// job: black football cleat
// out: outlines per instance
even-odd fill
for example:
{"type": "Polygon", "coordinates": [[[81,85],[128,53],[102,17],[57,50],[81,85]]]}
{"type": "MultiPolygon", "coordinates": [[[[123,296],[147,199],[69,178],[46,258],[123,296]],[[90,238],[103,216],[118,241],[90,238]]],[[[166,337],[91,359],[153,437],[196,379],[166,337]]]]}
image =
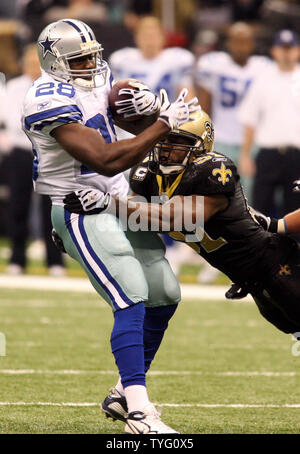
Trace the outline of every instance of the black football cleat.
{"type": "Polygon", "coordinates": [[[126,400],[125,396],[122,396],[115,388],[111,388],[108,396],[104,400],[101,405],[102,410],[105,414],[107,418],[112,418],[115,422],[115,420],[119,420],[125,422],[128,416],[128,409],[126,400]]]}

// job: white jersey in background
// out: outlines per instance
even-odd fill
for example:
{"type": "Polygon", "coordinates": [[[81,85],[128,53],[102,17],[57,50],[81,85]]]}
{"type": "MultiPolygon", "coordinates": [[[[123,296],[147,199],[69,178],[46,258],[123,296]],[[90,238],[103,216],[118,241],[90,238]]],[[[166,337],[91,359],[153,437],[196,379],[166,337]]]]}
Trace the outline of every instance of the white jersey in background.
{"type": "Polygon", "coordinates": [[[262,56],[250,56],[245,66],[239,66],[227,52],[211,52],[199,58],[196,67],[196,82],[198,86],[202,87],[211,93],[212,97],[212,104],[211,117],[213,121],[215,129],[215,136],[216,142],[221,142],[225,144],[238,145],[242,144],[242,126],[238,119],[238,112],[240,104],[248,90],[249,86],[255,78],[263,73],[270,64],[270,60],[262,56]]]}
{"type": "Polygon", "coordinates": [[[194,57],[192,53],[185,49],[177,47],[164,49],[154,58],[150,59],[146,59],[138,48],[131,48],[127,47],[119,50],[111,54],[109,61],[110,67],[115,80],[130,78],[135,78],[145,83],[155,94],[159,95],[159,90],[162,88],[166,89],[171,103],[175,100],[181,87],[193,85],[192,74],[192,70],[194,63],[194,57]]]}
{"type": "Polygon", "coordinates": [[[112,78],[108,73],[106,85],[89,91],[75,87],[65,82],[59,82],[44,72],[41,77],[35,81],[27,93],[23,107],[23,126],[24,130],[31,141],[34,155],[33,170],[34,189],[37,193],[50,195],[54,204],[61,205],[63,197],[70,192],[88,187],[96,188],[104,192],[109,192],[114,195],[125,196],[128,190],[128,185],[122,173],[112,177],[106,177],[92,171],[75,159],[60,146],[50,133],[56,127],[73,122],[78,122],[99,131],[107,143],[116,141],[116,136],[108,105],[108,94],[111,89],[112,78]]]}
{"type": "Polygon", "coordinates": [[[12,79],[7,83],[6,92],[6,96],[4,120],[7,132],[9,136],[11,147],[17,147],[28,150],[31,154],[31,146],[30,142],[24,133],[21,128],[22,106],[25,93],[26,93],[31,86],[33,82],[32,78],[25,74],[12,79]]]}

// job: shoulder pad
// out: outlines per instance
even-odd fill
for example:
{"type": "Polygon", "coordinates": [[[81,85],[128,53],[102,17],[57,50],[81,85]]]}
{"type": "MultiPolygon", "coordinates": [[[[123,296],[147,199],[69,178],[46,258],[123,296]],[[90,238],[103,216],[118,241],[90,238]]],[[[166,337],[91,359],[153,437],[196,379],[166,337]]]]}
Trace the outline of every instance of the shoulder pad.
{"type": "Polygon", "coordinates": [[[28,131],[40,131],[45,129],[49,132],[62,123],[75,122],[83,122],[83,115],[81,110],[76,101],[76,89],[71,85],[64,82],[59,82],[53,79],[44,80],[41,78],[34,83],[25,97],[24,106],[24,128],[28,131]]]}
{"type": "Polygon", "coordinates": [[[137,194],[142,195],[146,197],[152,194],[148,194],[148,185],[151,178],[152,173],[148,170],[148,157],[144,161],[132,167],[130,172],[129,181],[130,187],[133,192],[137,194]]]}
{"type": "Polygon", "coordinates": [[[173,47],[169,48],[166,48],[164,51],[167,55],[173,59],[176,58],[178,59],[176,60],[179,65],[183,66],[188,64],[193,65],[195,58],[193,54],[193,53],[186,49],[179,47],[173,47]]]}
{"type": "Polygon", "coordinates": [[[227,157],[219,153],[211,152],[200,157],[193,162],[194,174],[192,179],[195,192],[202,195],[212,195],[217,194],[232,195],[235,190],[235,186],[239,178],[235,164],[227,157]]]}

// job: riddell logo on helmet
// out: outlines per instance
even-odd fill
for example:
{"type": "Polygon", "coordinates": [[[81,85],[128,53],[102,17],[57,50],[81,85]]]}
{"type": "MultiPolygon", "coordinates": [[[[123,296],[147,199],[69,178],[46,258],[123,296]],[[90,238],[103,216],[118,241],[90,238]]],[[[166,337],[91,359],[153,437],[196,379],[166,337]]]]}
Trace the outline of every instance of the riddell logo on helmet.
{"type": "Polygon", "coordinates": [[[82,51],[92,51],[96,49],[97,51],[98,47],[98,44],[96,40],[93,40],[88,42],[82,43],[80,45],[82,51]]]}

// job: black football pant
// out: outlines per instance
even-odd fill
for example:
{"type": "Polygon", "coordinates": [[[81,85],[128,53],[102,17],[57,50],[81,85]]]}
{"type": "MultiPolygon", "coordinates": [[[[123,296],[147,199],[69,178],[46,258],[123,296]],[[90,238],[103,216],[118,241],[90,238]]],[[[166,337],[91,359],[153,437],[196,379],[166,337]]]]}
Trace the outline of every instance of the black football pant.
{"type": "MultiPolygon", "coordinates": [[[[27,150],[19,148],[14,148],[10,155],[10,172],[9,185],[10,189],[9,208],[9,233],[12,243],[12,252],[10,262],[25,267],[26,263],[26,241],[28,237],[28,224],[31,198],[33,189],[32,184],[32,154],[27,150]]],[[[41,196],[41,209],[43,236],[45,241],[47,257],[47,266],[63,264],[61,253],[58,251],[51,239],[51,202],[49,196],[41,196]]]]}
{"type": "Polygon", "coordinates": [[[296,241],[286,237],[282,237],[278,242],[268,260],[275,264],[276,263],[277,271],[270,273],[267,270],[262,280],[262,286],[260,290],[251,292],[260,312],[266,319],[280,330],[286,333],[291,333],[300,332],[300,246],[296,241]]]}
{"type": "Polygon", "coordinates": [[[285,148],[263,148],[259,150],[256,159],[256,173],[253,186],[253,207],[268,216],[276,216],[281,217],[291,211],[297,210],[300,206],[300,194],[293,192],[293,181],[300,178],[300,149],[289,147],[285,148]],[[274,213],[274,199],[275,191],[279,186],[283,191],[283,212],[274,213]]]}

